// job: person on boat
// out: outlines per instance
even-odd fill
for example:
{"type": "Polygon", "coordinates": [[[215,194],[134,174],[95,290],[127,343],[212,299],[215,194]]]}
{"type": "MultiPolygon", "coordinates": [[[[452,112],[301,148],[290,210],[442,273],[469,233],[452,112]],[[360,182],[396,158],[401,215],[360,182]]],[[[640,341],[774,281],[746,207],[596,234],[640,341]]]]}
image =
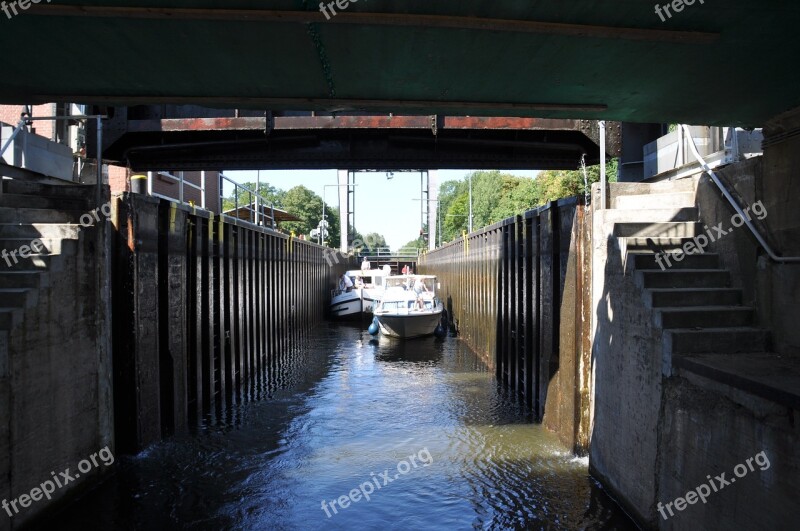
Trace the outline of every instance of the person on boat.
{"type": "Polygon", "coordinates": [[[417,277],[414,283],[413,289],[417,296],[417,304],[420,310],[424,308],[423,293],[428,293],[429,291],[422,278],[421,277],[417,277]]]}
{"type": "Polygon", "coordinates": [[[340,291],[348,292],[352,291],[353,287],[353,282],[345,272],[341,278],[339,283],[339,287],[340,291]]]}
{"type": "Polygon", "coordinates": [[[410,269],[407,263],[402,269],[402,273],[403,275],[407,275],[410,274],[410,269]]]}
{"type": "Polygon", "coordinates": [[[367,259],[367,257],[364,257],[362,262],[361,265],[361,271],[364,272],[369,271],[371,268],[371,264],[367,259]]]}

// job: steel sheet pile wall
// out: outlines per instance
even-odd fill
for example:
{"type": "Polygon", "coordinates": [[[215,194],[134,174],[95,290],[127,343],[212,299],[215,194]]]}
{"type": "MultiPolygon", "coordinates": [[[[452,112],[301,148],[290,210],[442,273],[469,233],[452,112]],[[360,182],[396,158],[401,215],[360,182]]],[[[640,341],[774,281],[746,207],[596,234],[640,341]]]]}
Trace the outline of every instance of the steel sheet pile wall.
{"type": "Polygon", "coordinates": [[[580,452],[588,447],[588,402],[590,317],[589,266],[586,243],[590,237],[583,207],[576,199],[566,199],[540,208],[485,228],[422,256],[418,264],[421,273],[438,275],[441,286],[440,294],[461,338],[480,354],[513,396],[522,400],[546,426],[558,433],[565,444],[580,452]]]}
{"type": "Polygon", "coordinates": [[[230,422],[231,406],[266,397],[290,378],[293,353],[309,330],[323,319],[330,289],[344,269],[355,266],[349,258],[329,265],[320,246],[239,221],[181,207],[173,203],[136,195],[126,195],[116,201],[115,222],[117,237],[113,298],[114,316],[114,369],[117,447],[132,452],[169,435],[208,421],[230,422]]]}

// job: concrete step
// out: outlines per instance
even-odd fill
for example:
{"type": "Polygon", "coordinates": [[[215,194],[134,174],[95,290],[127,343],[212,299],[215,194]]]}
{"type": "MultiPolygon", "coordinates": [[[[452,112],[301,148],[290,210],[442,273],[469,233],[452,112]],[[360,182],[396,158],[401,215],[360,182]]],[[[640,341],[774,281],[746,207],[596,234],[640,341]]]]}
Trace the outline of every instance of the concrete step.
{"type": "Polygon", "coordinates": [[[708,306],[736,306],[741,304],[743,295],[741,290],[736,288],[696,288],[682,289],[669,288],[665,289],[646,289],[644,294],[646,305],[650,308],[681,307],[708,306]]]}
{"type": "Polygon", "coordinates": [[[605,222],[620,223],[632,222],[637,223],[676,222],[697,222],[699,219],[699,209],[695,207],[688,208],[667,208],[640,210],[621,210],[617,209],[604,211],[603,213],[605,222]]]}
{"type": "Polygon", "coordinates": [[[610,190],[616,195],[640,195],[662,193],[671,193],[692,192],[696,192],[697,183],[699,179],[695,178],[680,179],[650,183],[639,182],[629,183],[609,183],[610,190]]]}
{"type": "Polygon", "coordinates": [[[37,238],[42,239],[78,239],[81,230],[87,230],[79,225],[69,224],[53,224],[45,223],[23,224],[0,224],[0,239],[15,238],[26,238],[30,241],[37,238]]]}
{"type": "Polygon", "coordinates": [[[770,335],[767,330],[751,327],[743,327],[739,328],[730,328],[680,329],[664,330],[664,352],[673,355],[706,353],[729,354],[757,352],[769,352],[770,335]]]}
{"type": "Polygon", "coordinates": [[[38,288],[42,282],[42,274],[38,272],[4,270],[0,269],[0,289],[13,288],[38,288]]]}
{"type": "Polygon", "coordinates": [[[726,270],[698,269],[670,269],[663,271],[658,270],[646,271],[636,271],[637,283],[640,287],[647,288],[725,288],[730,287],[730,272],[726,270]]]}
{"type": "Polygon", "coordinates": [[[625,195],[617,197],[612,201],[611,209],[631,209],[635,210],[654,209],[695,207],[695,196],[694,192],[675,192],[673,193],[657,193],[630,195],[625,195]]]}
{"type": "Polygon", "coordinates": [[[35,290],[22,288],[7,288],[5,289],[0,289],[0,306],[14,308],[23,308],[27,305],[28,297],[35,290]]]}
{"type": "Polygon", "coordinates": [[[87,211],[79,210],[58,210],[18,208],[0,208],[0,223],[17,223],[21,224],[32,223],[53,223],[78,224],[81,217],[87,211]]]}
{"type": "Polygon", "coordinates": [[[682,248],[686,242],[693,241],[692,238],[652,237],[631,237],[619,239],[621,247],[629,253],[638,253],[643,254],[675,251],[682,248]]]}
{"type": "Polygon", "coordinates": [[[702,307],[679,307],[663,308],[656,310],[654,315],[655,325],[663,329],[715,328],[752,326],[754,319],[754,313],[752,308],[739,306],[704,306],[702,307]]]}
{"type": "Polygon", "coordinates": [[[2,181],[3,194],[32,195],[46,197],[55,197],[73,199],[93,200],[95,192],[95,185],[90,185],[70,184],[66,183],[62,185],[36,183],[25,180],[11,179],[2,181]]]}
{"type": "Polygon", "coordinates": [[[724,354],[707,354],[683,355],[675,358],[674,365],[681,373],[690,372],[716,382],[763,398],[796,410],[800,410],[800,358],[766,352],[742,353],[733,356],[724,354]]]}
{"type": "Polygon", "coordinates": [[[660,256],[660,265],[656,254],[646,253],[634,254],[634,265],[637,270],[654,270],[671,269],[719,269],[719,255],[714,253],[695,254],[669,253],[669,256],[660,256]],[[675,260],[676,255],[682,260],[675,260]]]}
{"type": "MultiPolygon", "coordinates": [[[[74,256],[78,250],[78,243],[77,239],[66,239],[38,238],[40,242],[44,245],[44,249],[40,255],[61,255],[74,256]]],[[[8,252],[19,249],[24,245],[30,246],[32,238],[6,238],[0,237],[0,253],[4,250],[8,252]]],[[[6,262],[0,258],[0,267],[6,262]]]]}
{"type": "Polygon", "coordinates": [[[10,194],[2,194],[0,197],[0,207],[15,208],[54,209],[52,210],[79,210],[86,212],[95,206],[91,206],[91,201],[86,199],[81,199],[54,197],[44,197],[32,195],[10,194]]]}
{"type": "Polygon", "coordinates": [[[626,222],[615,224],[613,234],[618,237],[646,237],[669,238],[691,238],[703,232],[701,225],[695,222],[626,222]]]}
{"type": "Polygon", "coordinates": [[[0,271],[4,269],[10,271],[42,271],[53,270],[52,265],[53,255],[43,254],[29,254],[27,259],[20,257],[19,253],[12,255],[7,252],[4,256],[0,249],[0,271]]]}

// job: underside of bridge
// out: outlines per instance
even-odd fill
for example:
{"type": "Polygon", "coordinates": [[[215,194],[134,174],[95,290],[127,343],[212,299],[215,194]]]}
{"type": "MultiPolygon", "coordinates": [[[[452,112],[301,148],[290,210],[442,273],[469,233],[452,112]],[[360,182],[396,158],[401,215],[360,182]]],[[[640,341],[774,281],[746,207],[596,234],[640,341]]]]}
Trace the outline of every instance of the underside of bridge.
{"type": "MultiPolygon", "coordinates": [[[[643,527],[665,529],[789,529],[798,519],[800,360],[800,215],[796,207],[800,158],[799,6],[784,0],[699,0],[528,2],[509,0],[336,1],[325,4],[296,0],[183,0],[130,2],[118,0],[0,1],[1,104],[82,103],[105,116],[103,156],[132,170],[250,168],[430,169],[435,168],[565,168],[599,160],[599,120],[610,123],[608,155],[625,155],[626,124],[633,124],[634,163],[642,164],[642,139],[669,123],[725,126],[738,144],[737,127],[763,127],[762,156],[717,159],[719,176],[701,158],[689,127],[672,132],[686,178],[652,183],[624,182],[593,190],[589,209],[577,199],[555,202],[457,239],[419,263],[449,276],[462,340],[469,331],[468,304],[487,331],[480,346],[498,361],[498,377],[540,401],[546,419],[588,448],[590,471],[643,527]],[[747,462],[752,476],[697,505],[689,499],[713,474],[740,470],[747,462]],[[758,472],[751,463],[759,455],[769,459],[758,472]]],[[[211,410],[236,403],[227,398],[287,357],[293,341],[321,318],[321,303],[350,262],[331,262],[328,248],[190,206],[129,192],[107,204],[113,224],[101,223],[95,190],[6,179],[0,182],[0,237],[24,259],[41,242],[51,254],[0,272],[0,418],[0,477],[0,500],[16,495],[102,445],[138,448],[201,424],[211,410]],[[293,264],[314,272],[312,283],[293,264]],[[83,224],[89,210],[99,223],[83,224]]]]}
{"type": "MultiPolygon", "coordinates": [[[[114,108],[105,126],[103,158],[142,171],[168,168],[178,170],[201,170],[209,168],[238,169],[323,169],[328,168],[406,170],[422,168],[483,169],[575,169],[583,156],[588,165],[599,162],[599,129],[596,121],[559,119],[379,115],[325,114],[306,112],[268,112],[212,109],[193,106],[138,106],[114,108]]],[[[620,123],[611,122],[608,129],[608,155],[617,156],[620,150],[620,123]]]]}
{"type": "Polygon", "coordinates": [[[57,3],[41,2],[1,15],[0,45],[5,52],[0,101],[13,104],[61,101],[130,105],[159,103],[192,104],[223,108],[372,112],[435,115],[516,116],[664,123],[672,122],[756,126],[784,111],[800,105],[800,72],[790,66],[800,50],[796,35],[800,12],[794,4],[776,0],[754,3],[744,0],[721,3],[676,1],[655,13],[654,4],[631,0],[610,3],[597,0],[582,0],[567,3],[465,0],[434,2],[415,0],[399,3],[340,2],[335,15],[321,13],[316,2],[281,0],[268,3],[240,0],[219,3],[209,0],[188,0],[133,2],[114,0],[65,0],[57,3]]]}

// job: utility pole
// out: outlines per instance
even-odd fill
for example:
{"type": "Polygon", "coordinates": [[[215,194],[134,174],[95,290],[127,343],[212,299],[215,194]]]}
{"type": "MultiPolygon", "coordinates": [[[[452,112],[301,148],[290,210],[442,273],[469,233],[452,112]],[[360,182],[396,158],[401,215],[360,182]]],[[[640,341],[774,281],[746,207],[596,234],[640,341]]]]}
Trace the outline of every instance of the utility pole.
{"type": "MultiPolygon", "coordinates": [[[[601,188],[600,209],[607,209],[607,187],[606,164],[606,122],[602,120],[599,121],[600,159],[600,178],[601,188]]],[[[679,146],[683,147],[683,141],[679,146]]]]}

